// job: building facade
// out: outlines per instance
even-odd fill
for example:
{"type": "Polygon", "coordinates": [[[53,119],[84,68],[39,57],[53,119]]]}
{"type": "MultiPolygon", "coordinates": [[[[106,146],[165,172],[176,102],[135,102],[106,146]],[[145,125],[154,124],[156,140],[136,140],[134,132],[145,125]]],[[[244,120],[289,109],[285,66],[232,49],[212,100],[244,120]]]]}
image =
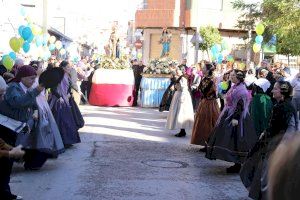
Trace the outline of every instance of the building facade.
{"type": "Polygon", "coordinates": [[[170,57],[179,61],[184,58],[188,59],[189,64],[192,64],[200,60],[208,58],[205,52],[197,51],[193,46],[190,41],[195,32],[199,32],[199,27],[210,25],[219,29],[221,36],[232,48],[231,54],[239,60],[246,60],[245,42],[242,38],[246,36],[247,32],[236,28],[236,23],[240,14],[232,8],[231,0],[163,0],[144,0],[143,6],[138,10],[136,12],[135,22],[137,28],[144,30],[143,59],[146,64],[150,59],[159,57],[162,47],[158,42],[163,28],[168,28],[172,33],[172,39],[170,53],[170,57]]]}

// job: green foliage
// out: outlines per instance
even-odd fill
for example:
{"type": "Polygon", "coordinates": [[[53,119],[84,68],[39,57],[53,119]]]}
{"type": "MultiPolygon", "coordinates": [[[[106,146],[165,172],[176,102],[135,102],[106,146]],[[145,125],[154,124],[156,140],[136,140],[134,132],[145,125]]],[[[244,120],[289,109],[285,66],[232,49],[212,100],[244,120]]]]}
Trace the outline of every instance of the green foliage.
{"type": "Polygon", "coordinates": [[[234,9],[238,11],[241,11],[242,13],[237,21],[237,23],[236,27],[245,30],[253,30],[255,27],[256,22],[260,20],[261,16],[261,8],[259,3],[250,3],[248,4],[246,3],[242,0],[236,0],[233,2],[231,2],[234,9]]]}
{"type": "Polygon", "coordinates": [[[262,3],[263,9],[263,13],[262,18],[263,16],[264,21],[269,28],[271,33],[277,35],[277,53],[287,55],[300,55],[300,0],[264,0],[263,5],[262,3]]]}
{"type": "Polygon", "coordinates": [[[207,51],[215,44],[221,44],[222,38],[217,28],[215,28],[211,26],[207,26],[205,27],[201,27],[199,32],[201,36],[203,39],[203,43],[199,44],[199,49],[203,51],[207,51]]]}

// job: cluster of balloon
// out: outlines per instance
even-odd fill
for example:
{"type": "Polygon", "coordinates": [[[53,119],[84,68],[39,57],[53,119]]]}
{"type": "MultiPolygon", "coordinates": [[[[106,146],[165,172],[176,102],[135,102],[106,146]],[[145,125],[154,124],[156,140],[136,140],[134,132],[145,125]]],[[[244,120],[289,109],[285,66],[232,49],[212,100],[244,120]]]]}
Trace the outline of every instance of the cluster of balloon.
{"type": "Polygon", "coordinates": [[[231,49],[227,42],[223,40],[221,44],[214,44],[211,48],[212,59],[213,61],[217,61],[219,64],[222,63],[222,62],[226,56],[228,56],[231,50],[231,49]]]}
{"type": "Polygon", "coordinates": [[[255,43],[253,45],[253,50],[256,54],[257,53],[261,50],[261,46],[263,41],[263,37],[262,35],[264,32],[265,28],[263,24],[262,23],[258,23],[255,29],[255,30],[257,34],[257,36],[255,38],[255,43]]]}
{"type": "Polygon", "coordinates": [[[28,53],[35,54],[34,56],[39,57],[47,61],[51,56],[51,52],[57,49],[60,55],[65,55],[66,51],[63,47],[62,41],[56,40],[55,36],[51,36],[43,32],[41,27],[33,23],[31,18],[27,15],[25,10],[22,5],[20,12],[21,15],[23,16],[27,23],[27,25],[20,25],[18,28],[18,36],[13,37],[9,40],[9,44],[12,50],[13,51],[3,56],[2,57],[2,61],[3,65],[8,69],[6,70],[11,70],[17,57],[17,53],[21,53],[20,51],[21,49],[24,53],[28,53]],[[36,51],[29,51],[33,49],[36,51]]]}

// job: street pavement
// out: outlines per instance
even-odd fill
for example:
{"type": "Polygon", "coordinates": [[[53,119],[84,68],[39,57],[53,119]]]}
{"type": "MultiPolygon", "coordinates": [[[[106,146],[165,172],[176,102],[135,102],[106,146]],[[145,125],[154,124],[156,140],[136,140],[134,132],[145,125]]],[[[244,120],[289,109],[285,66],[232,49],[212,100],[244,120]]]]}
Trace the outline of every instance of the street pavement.
{"type": "Polygon", "coordinates": [[[11,181],[11,187],[14,193],[23,196],[25,200],[90,200],[95,199],[99,200],[106,199],[143,200],[187,200],[191,199],[204,200],[247,200],[247,191],[243,186],[238,175],[227,175],[224,169],[232,164],[221,161],[211,161],[205,158],[203,153],[199,152],[199,147],[189,144],[191,130],[185,138],[177,138],[173,136],[177,131],[169,131],[164,128],[167,112],[161,113],[155,109],[137,108],[81,106],[81,110],[84,116],[86,124],[80,131],[82,142],[69,149],[57,159],[49,160],[40,171],[24,171],[22,164],[15,164],[11,181]]]}

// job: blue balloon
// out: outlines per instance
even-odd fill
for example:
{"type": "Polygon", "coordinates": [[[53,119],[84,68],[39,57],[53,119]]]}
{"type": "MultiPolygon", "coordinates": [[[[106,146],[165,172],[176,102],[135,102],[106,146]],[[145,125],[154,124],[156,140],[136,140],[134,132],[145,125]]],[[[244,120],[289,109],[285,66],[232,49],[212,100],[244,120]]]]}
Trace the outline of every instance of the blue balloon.
{"type": "Polygon", "coordinates": [[[213,45],[211,48],[212,53],[215,54],[218,52],[218,49],[216,45],[213,45]]]}
{"type": "Polygon", "coordinates": [[[8,55],[3,55],[2,58],[3,61],[6,57],[11,57],[8,55]]]}
{"type": "Polygon", "coordinates": [[[29,43],[31,43],[34,38],[34,35],[32,33],[31,35],[26,41],[29,43]]]}
{"type": "Polygon", "coordinates": [[[55,50],[55,44],[50,44],[49,47],[50,52],[51,51],[55,50]]]}
{"type": "Polygon", "coordinates": [[[19,26],[18,31],[19,35],[22,36],[22,32],[25,27],[26,26],[23,25],[19,26]]]}
{"type": "Polygon", "coordinates": [[[42,45],[43,43],[43,38],[39,35],[40,36],[36,36],[36,46],[38,47],[42,45]]]}
{"type": "Polygon", "coordinates": [[[29,52],[30,49],[30,45],[26,40],[23,45],[23,50],[25,53],[29,52]]]}
{"type": "Polygon", "coordinates": [[[24,40],[26,40],[30,38],[32,34],[31,28],[29,27],[25,27],[22,31],[22,36],[24,40]]]}
{"type": "Polygon", "coordinates": [[[259,35],[257,35],[255,39],[255,41],[257,44],[261,44],[263,40],[263,36],[259,35]]]}
{"type": "Polygon", "coordinates": [[[223,59],[223,55],[221,54],[219,54],[218,57],[218,59],[223,59]]]}
{"type": "Polygon", "coordinates": [[[11,59],[16,60],[16,56],[15,52],[10,52],[9,54],[10,58],[13,58],[11,59]]]}
{"type": "Polygon", "coordinates": [[[219,54],[217,60],[219,64],[221,64],[223,60],[223,55],[221,54],[219,54]]]}
{"type": "Polygon", "coordinates": [[[20,14],[23,16],[27,15],[26,14],[26,11],[24,7],[22,6],[20,10],[20,14]]]}

